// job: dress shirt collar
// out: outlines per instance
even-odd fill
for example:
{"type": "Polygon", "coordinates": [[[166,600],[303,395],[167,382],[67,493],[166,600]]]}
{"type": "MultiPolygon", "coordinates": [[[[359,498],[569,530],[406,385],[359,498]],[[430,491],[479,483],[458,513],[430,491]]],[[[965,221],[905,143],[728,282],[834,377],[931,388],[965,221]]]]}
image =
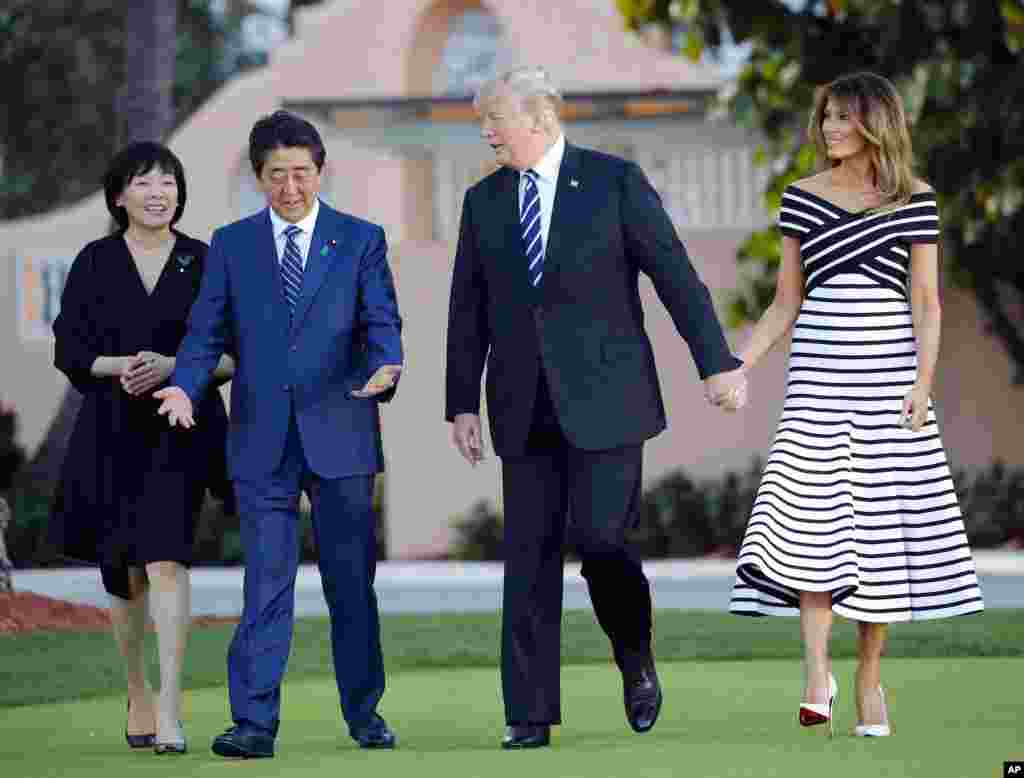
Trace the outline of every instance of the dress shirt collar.
{"type": "MultiPolygon", "coordinates": [[[[303,237],[308,238],[312,236],[315,227],[320,205],[317,197],[309,214],[297,223],[295,225],[303,231],[303,237]]],[[[282,239],[283,233],[292,223],[282,219],[271,207],[268,208],[272,225],[273,233],[276,241],[282,239]]]]}
{"type": "Polygon", "coordinates": [[[559,171],[565,152],[566,143],[564,134],[560,133],[555,142],[535,165],[531,168],[537,175],[542,180],[553,185],[557,183],[559,171]]]}

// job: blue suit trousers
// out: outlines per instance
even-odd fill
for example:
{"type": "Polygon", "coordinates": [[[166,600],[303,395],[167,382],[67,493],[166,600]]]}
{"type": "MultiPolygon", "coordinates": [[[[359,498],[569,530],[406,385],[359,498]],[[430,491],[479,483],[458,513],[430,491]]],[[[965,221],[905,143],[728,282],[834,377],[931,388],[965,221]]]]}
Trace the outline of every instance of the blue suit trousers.
{"type": "Polygon", "coordinates": [[[293,411],[282,461],[276,471],[266,478],[235,480],[245,564],[243,613],[227,655],[231,714],[236,724],[276,735],[280,716],[281,685],[289,655],[294,623],[294,590],[301,540],[299,496],[305,490],[312,504],[312,519],[324,592],[330,615],[333,658],[342,712],[351,733],[371,723],[385,686],[377,601],[373,586],[376,564],[375,518],[372,506],[374,483],[373,475],[325,479],[312,472],[307,463],[293,411]]]}

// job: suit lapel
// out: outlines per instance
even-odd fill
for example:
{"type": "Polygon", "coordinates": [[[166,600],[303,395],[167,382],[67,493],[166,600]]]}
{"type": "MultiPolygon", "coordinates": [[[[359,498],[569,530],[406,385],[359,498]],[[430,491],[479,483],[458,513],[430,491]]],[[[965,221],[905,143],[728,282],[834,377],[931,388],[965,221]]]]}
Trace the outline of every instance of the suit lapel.
{"type": "Polygon", "coordinates": [[[321,203],[310,245],[304,272],[302,286],[293,317],[293,328],[298,328],[309,309],[315,296],[321,287],[338,252],[338,246],[341,242],[340,237],[334,238],[335,225],[326,212],[326,206],[321,203]]]}
{"type": "MultiPolygon", "coordinates": [[[[579,169],[580,165],[580,156],[577,148],[567,143],[559,171],[548,237],[544,258],[544,275],[545,279],[557,271],[560,248],[563,242],[577,211],[577,205],[574,201],[579,191],[580,183],[579,169]]],[[[539,287],[544,288],[544,278],[539,287]]]]}

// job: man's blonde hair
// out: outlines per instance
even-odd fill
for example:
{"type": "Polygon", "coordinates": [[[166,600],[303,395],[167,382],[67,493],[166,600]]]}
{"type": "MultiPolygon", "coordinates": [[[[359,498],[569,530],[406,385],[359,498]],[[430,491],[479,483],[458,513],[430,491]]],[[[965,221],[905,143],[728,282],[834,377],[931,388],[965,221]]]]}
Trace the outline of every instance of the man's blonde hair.
{"type": "Polygon", "coordinates": [[[561,113],[564,104],[561,93],[545,69],[538,66],[523,66],[506,71],[482,85],[474,98],[474,106],[480,111],[481,105],[502,85],[519,98],[525,110],[534,115],[541,115],[545,108],[549,108],[557,120],[561,113]]]}

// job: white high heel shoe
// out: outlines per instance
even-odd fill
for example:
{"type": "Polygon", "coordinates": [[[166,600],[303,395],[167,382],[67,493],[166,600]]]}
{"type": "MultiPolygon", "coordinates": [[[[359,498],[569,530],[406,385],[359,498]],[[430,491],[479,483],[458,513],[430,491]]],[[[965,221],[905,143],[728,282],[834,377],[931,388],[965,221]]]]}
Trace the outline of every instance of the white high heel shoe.
{"type": "Polygon", "coordinates": [[[872,725],[856,724],[854,731],[855,736],[862,737],[886,737],[891,735],[891,730],[889,725],[885,694],[883,688],[879,685],[878,690],[881,701],[883,719],[883,723],[872,725]]]}
{"type": "Polygon", "coordinates": [[[801,726],[808,727],[825,723],[829,724],[828,730],[830,738],[834,735],[833,714],[834,704],[838,689],[834,676],[829,673],[829,702],[825,704],[818,704],[806,702],[801,702],[799,712],[799,722],[801,726]]]}

